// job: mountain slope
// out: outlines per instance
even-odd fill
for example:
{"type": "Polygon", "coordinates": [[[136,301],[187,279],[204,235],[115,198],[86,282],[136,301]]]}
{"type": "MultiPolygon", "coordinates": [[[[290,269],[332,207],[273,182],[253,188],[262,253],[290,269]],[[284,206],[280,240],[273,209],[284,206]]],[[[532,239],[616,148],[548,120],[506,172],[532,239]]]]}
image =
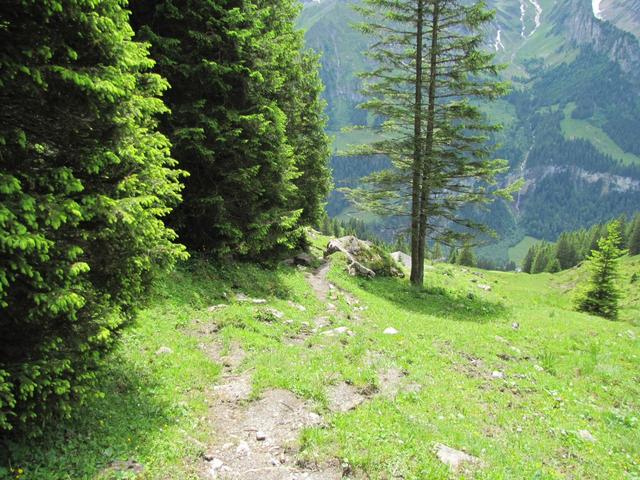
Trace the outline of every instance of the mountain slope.
{"type": "MultiPolygon", "coordinates": [[[[496,19],[486,33],[486,48],[496,53],[497,61],[508,64],[505,76],[513,82],[513,93],[486,108],[486,113],[505,127],[495,140],[502,145],[497,156],[508,159],[512,167],[511,178],[525,176],[526,186],[514,204],[479,215],[485,219],[502,214],[500,234],[514,244],[525,235],[553,240],[559,232],[602,221],[615,215],[636,210],[640,203],[640,45],[634,25],[640,23],[640,0],[605,0],[598,5],[587,0],[489,0],[489,6],[496,9],[496,19]]],[[[357,18],[345,0],[326,0],[306,5],[299,22],[307,31],[307,44],[323,54],[323,78],[325,82],[331,133],[335,134],[339,145],[360,141],[353,133],[339,132],[343,126],[365,124],[371,120],[355,106],[360,102],[359,81],[353,74],[367,66],[363,53],[368,41],[347,27],[357,18]]],[[[357,162],[335,160],[351,166],[350,179],[367,170],[362,159],[357,162]]],[[[500,256],[506,258],[506,247],[500,256]]]]}
{"type": "MultiPolygon", "coordinates": [[[[622,311],[624,321],[612,322],[572,311],[571,299],[580,269],[556,275],[488,272],[442,264],[427,265],[427,288],[421,292],[410,287],[407,279],[361,279],[346,275],[344,259],[336,258],[328,268],[304,271],[296,267],[264,268],[246,264],[223,266],[193,262],[163,280],[137,325],[123,334],[122,346],[98,378],[105,396],[95,396],[70,419],[59,421],[43,439],[9,443],[0,455],[11,454],[11,466],[23,472],[13,476],[0,465],[0,475],[36,480],[141,478],[152,479],[240,478],[244,480],[299,478],[337,480],[341,478],[474,479],[632,479],[640,475],[640,433],[637,413],[640,408],[638,298],[629,281],[633,272],[640,275],[640,256],[623,260],[626,294],[622,311]],[[436,454],[439,443],[479,458],[454,475],[436,454]],[[239,300],[239,293],[264,300],[265,305],[239,300]],[[383,333],[389,326],[398,331],[394,336],[383,333]]],[[[316,236],[315,245],[323,248],[328,239],[316,236]]]]}

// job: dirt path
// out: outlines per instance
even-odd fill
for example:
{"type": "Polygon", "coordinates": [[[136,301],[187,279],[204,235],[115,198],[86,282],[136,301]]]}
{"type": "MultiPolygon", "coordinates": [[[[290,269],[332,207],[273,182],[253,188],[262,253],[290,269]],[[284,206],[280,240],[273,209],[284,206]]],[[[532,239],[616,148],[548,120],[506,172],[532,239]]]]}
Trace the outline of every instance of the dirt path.
{"type": "Polygon", "coordinates": [[[330,284],[327,279],[327,277],[331,264],[326,262],[314,271],[311,272],[306,275],[308,281],[318,299],[323,302],[327,300],[329,293],[331,289],[330,284]]]}
{"type": "MultiPolygon", "coordinates": [[[[276,389],[266,391],[259,400],[248,402],[251,392],[251,371],[240,371],[245,354],[237,343],[231,346],[227,355],[223,355],[221,345],[201,345],[213,360],[223,365],[223,373],[219,383],[213,387],[210,400],[211,428],[217,434],[204,455],[201,478],[206,479],[235,480],[335,480],[344,478],[339,460],[321,465],[301,463],[296,457],[299,451],[298,438],[303,428],[322,425],[324,421],[321,416],[314,412],[314,405],[286,390],[276,389]]],[[[330,266],[328,262],[307,276],[308,281],[316,296],[325,304],[329,301],[333,287],[326,279],[330,266]]],[[[303,343],[315,330],[328,326],[328,317],[320,316],[317,321],[314,329],[301,335],[296,340],[303,343]]],[[[327,314],[335,314],[335,306],[327,303],[327,314]]],[[[334,407],[344,412],[345,406],[338,402],[334,407]]],[[[344,402],[351,401],[346,394],[344,402]]]]}
{"type": "MultiPolygon", "coordinates": [[[[298,397],[288,390],[277,389],[267,390],[259,400],[249,401],[252,389],[252,372],[242,368],[245,353],[239,344],[232,344],[225,355],[220,344],[203,342],[202,347],[214,361],[223,365],[223,373],[218,383],[211,390],[209,423],[216,436],[207,447],[202,463],[201,479],[240,480],[335,480],[344,478],[342,464],[337,460],[323,464],[310,464],[302,462],[298,459],[299,448],[298,439],[303,428],[324,425],[324,419],[315,412],[313,403],[298,397]]],[[[357,298],[331,284],[327,278],[331,264],[327,262],[315,270],[307,273],[306,278],[314,293],[325,306],[325,312],[315,320],[315,325],[294,339],[296,344],[303,343],[314,333],[330,336],[353,335],[347,326],[360,320],[355,312],[364,310],[357,298]],[[342,298],[350,307],[350,313],[344,313],[332,303],[342,298]]],[[[375,392],[362,392],[352,385],[341,382],[328,388],[329,410],[333,412],[345,412],[356,408],[371,397],[375,392]]],[[[381,388],[378,394],[391,398],[400,390],[406,390],[405,374],[395,368],[380,373],[381,388]]]]}

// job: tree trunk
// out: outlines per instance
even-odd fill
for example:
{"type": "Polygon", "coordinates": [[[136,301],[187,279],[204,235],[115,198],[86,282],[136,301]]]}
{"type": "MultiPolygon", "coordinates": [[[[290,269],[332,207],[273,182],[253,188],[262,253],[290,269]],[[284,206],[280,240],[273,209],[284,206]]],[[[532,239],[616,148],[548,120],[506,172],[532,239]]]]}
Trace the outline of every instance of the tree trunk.
{"type": "Polygon", "coordinates": [[[415,90],[414,123],[413,170],[411,224],[411,233],[412,255],[410,280],[413,285],[421,286],[423,282],[423,267],[419,263],[424,261],[424,255],[420,255],[420,213],[422,209],[420,204],[423,163],[422,132],[422,92],[423,80],[422,76],[423,50],[424,0],[418,0],[416,20],[416,43],[415,66],[415,90]]]}
{"type": "Polygon", "coordinates": [[[418,259],[420,263],[420,283],[423,283],[424,271],[424,266],[429,200],[429,196],[431,192],[432,175],[437,172],[432,171],[433,164],[434,148],[435,112],[436,92],[438,49],[438,35],[440,11],[440,0],[433,1],[433,14],[431,28],[431,48],[429,54],[430,63],[427,118],[425,147],[423,158],[420,198],[419,232],[418,259]]]}

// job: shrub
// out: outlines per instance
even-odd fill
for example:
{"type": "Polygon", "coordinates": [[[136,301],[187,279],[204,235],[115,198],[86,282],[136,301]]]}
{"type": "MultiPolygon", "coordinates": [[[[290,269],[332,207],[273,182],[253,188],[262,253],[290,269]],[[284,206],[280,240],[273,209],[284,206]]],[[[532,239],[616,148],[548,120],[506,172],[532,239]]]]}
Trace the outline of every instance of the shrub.
{"type": "Polygon", "coordinates": [[[7,0],[0,7],[0,93],[2,100],[0,126],[0,430],[27,427],[34,434],[53,413],[69,414],[74,400],[85,398],[102,355],[113,347],[120,329],[130,320],[146,294],[155,271],[171,266],[185,251],[174,243],[175,234],[165,227],[161,219],[180,198],[179,171],[172,169],[168,140],[156,131],[155,115],[167,110],[158,96],[167,85],[160,77],[144,72],[152,66],[145,45],[134,42],[122,0],[79,1],[75,0],[31,2],[7,0]]]}

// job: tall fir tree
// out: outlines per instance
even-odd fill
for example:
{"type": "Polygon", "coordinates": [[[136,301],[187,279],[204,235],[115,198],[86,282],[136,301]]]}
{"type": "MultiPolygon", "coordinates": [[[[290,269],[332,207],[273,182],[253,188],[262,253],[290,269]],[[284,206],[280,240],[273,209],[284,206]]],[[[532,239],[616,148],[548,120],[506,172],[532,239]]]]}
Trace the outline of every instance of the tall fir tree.
{"type": "Polygon", "coordinates": [[[556,257],[562,270],[569,268],[575,265],[578,261],[576,247],[571,241],[567,233],[561,235],[556,246],[556,257]]]}
{"type": "MultiPolygon", "coordinates": [[[[370,99],[361,106],[383,119],[381,140],[357,149],[353,153],[389,156],[394,168],[373,174],[366,178],[364,187],[349,191],[350,199],[358,205],[382,214],[411,215],[411,283],[422,286],[424,275],[424,254],[427,237],[450,245],[469,239],[471,230],[483,227],[460,215],[462,205],[487,202],[491,196],[488,186],[494,183],[495,176],[507,168],[506,162],[490,160],[491,149],[487,135],[498,128],[487,123],[478,105],[481,101],[493,99],[506,92],[506,85],[496,80],[498,67],[492,64],[492,55],[483,52],[483,27],[494,18],[483,2],[468,4],[460,0],[402,0],[391,2],[384,0],[365,0],[358,9],[366,18],[359,30],[374,37],[374,42],[368,54],[376,64],[375,68],[362,74],[365,83],[364,92],[370,99]]],[[[508,190],[492,192],[508,195],[508,190]]]]}
{"type": "Polygon", "coordinates": [[[640,213],[635,216],[630,233],[628,241],[628,246],[629,254],[633,256],[640,255],[640,213]]]}
{"type": "Polygon", "coordinates": [[[296,8],[291,1],[266,2],[245,0],[212,1],[206,0],[190,0],[186,2],[141,0],[132,4],[134,24],[140,38],[150,42],[152,55],[157,61],[157,71],[168,79],[172,87],[166,98],[172,112],[163,119],[162,128],[174,143],[174,154],[182,167],[191,173],[186,183],[183,203],[172,218],[181,236],[190,248],[219,255],[234,254],[254,256],[276,249],[297,246],[302,238],[301,222],[317,220],[328,183],[326,138],[322,132],[322,107],[318,97],[320,88],[315,71],[316,59],[301,51],[301,36],[292,29],[296,8]]]}
{"type": "Polygon", "coordinates": [[[528,250],[523,260],[522,267],[522,271],[526,273],[532,273],[533,264],[535,259],[536,251],[536,245],[532,245],[528,250]]]}
{"type": "Polygon", "coordinates": [[[585,290],[577,297],[577,309],[613,320],[617,318],[619,307],[620,292],[618,284],[619,274],[619,258],[627,252],[619,248],[621,240],[620,224],[617,220],[608,225],[606,236],[600,239],[597,250],[593,250],[588,260],[591,276],[585,290]]]}
{"type": "Polygon", "coordinates": [[[173,169],[168,140],[157,132],[155,116],[167,111],[159,96],[168,85],[158,75],[147,73],[153,64],[144,45],[133,42],[128,15],[121,0],[80,1],[76,0],[31,2],[7,0],[0,7],[0,240],[0,430],[28,426],[35,432],[51,414],[69,414],[74,400],[86,398],[101,356],[114,346],[120,329],[131,319],[147,294],[154,274],[183,256],[184,248],[174,243],[175,234],[164,226],[162,219],[180,199],[179,171],[173,169]]]}

